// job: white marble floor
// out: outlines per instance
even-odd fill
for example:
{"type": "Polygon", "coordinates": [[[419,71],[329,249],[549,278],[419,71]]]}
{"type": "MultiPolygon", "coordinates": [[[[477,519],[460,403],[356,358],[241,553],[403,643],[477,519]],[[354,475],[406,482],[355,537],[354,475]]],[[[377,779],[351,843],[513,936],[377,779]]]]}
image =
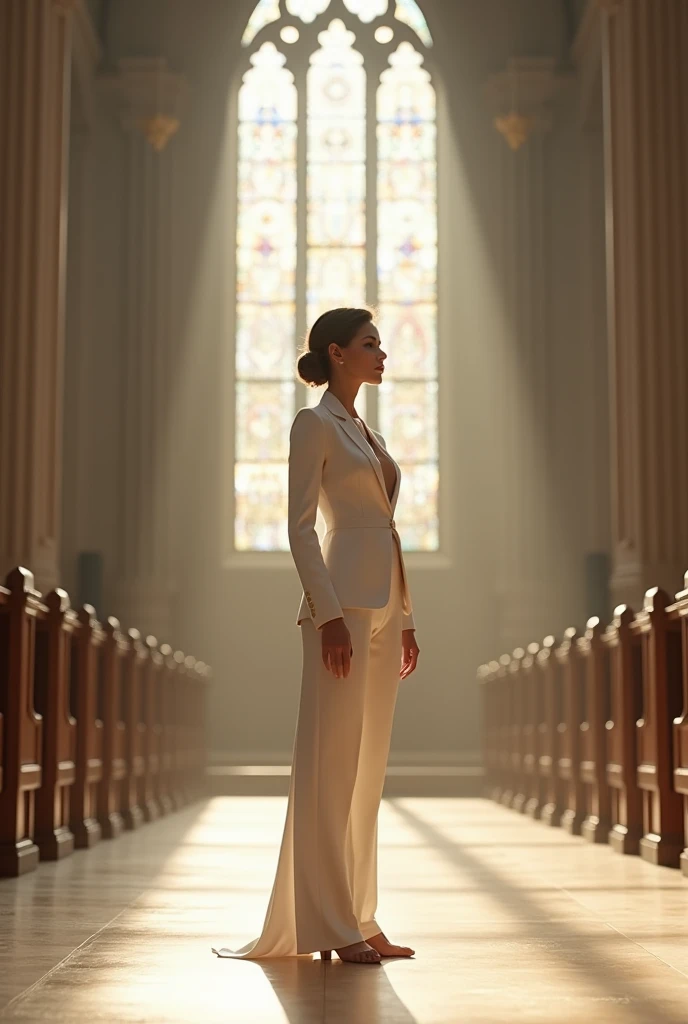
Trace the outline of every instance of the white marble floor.
{"type": "Polygon", "coordinates": [[[476,1024],[617,1024],[686,1024],[688,1020],[688,881],[677,871],[618,856],[479,799],[393,798],[384,801],[380,813],[380,923],[392,940],[412,944],[417,956],[365,966],[308,957],[246,962],[216,959],[210,945],[240,946],[260,931],[272,881],[285,810],[284,797],[218,797],[149,826],[16,880],[0,880],[0,1020],[73,1024],[96,1021],[178,1024],[476,1024]]]}

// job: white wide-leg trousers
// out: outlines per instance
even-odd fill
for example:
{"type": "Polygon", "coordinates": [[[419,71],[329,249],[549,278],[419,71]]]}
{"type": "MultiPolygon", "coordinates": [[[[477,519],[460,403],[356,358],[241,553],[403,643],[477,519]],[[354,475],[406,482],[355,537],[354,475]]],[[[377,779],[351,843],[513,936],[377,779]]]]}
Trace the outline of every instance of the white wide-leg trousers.
{"type": "Polygon", "coordinates": [[[220,956],[246,958],[293,956],[343,947],[370,937],[382,930],[374,920],[377,906],[377,820],[387,764],[401,661],[402,581],[397,544],[388,603],[383,609],[342,609],[353,647],[349,677],[336,679],[322,661],[322,635],[309,620],[302,622],[303,674],[286,818],[274,883],[261,936],[236,951],[225,947],[215,950],[220,956]]]}

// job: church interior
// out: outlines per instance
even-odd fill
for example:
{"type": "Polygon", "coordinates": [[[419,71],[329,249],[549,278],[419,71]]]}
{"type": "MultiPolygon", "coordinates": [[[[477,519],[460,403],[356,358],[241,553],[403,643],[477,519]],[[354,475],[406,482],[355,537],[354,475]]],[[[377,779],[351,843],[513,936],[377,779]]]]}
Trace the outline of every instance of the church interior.
{"type": "Polygon", "coordinates": [[[688,0],[0,0],[0,1021],[293,1024],[687,1024],[688,1010],[688,0]],[[282,833],[302,675],[297,610],[302,594],[287,530],[289,428],[298,410],[318,404],[325,387],[307,387],[294,368],[310,326],[327,308],[371,307],[388,359],[383,383],[360,386],[358,415],[382,435],[403,473],[395,515],[412,596],[419,664],[400,684],[378,826],[379,914],[388,935],[416,951],[369,968],[309,954],[242,961],[213,957],[211,947],[248,941],[261,925],[282,833]]]}

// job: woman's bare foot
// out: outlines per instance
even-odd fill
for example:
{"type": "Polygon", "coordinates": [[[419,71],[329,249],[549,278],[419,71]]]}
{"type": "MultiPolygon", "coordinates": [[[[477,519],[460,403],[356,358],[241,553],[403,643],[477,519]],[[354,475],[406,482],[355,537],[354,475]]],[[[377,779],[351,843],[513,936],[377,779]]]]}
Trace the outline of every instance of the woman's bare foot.
{"type": "Polygon", "coordinates": [[[381,932],[367,940],[368,944],[380,953],[383,957],[392,956],[412,956],[416,951],[409,947],[391,944],[383,933],[381,932]]]}
{"type": "Polygon", "coordinates": [[[336,950],[337,954],[342,960],[362,963],[379,962],[380,956],[375,949],[365,941],[361,941],[336,950]]]}

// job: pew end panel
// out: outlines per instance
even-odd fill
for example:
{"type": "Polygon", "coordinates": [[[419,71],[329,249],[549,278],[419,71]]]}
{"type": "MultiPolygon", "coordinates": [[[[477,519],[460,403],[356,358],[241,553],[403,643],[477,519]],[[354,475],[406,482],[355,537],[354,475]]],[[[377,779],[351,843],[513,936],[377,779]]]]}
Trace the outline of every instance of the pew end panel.
{"type": "Polygon", "coordinates": [[[9,677],[7,662],[8,652],[8,641],[3,642],[3,638],[7,637],[8,631],[6,626],[8,613],[9,591],[4,587],[0,586],[0,794],[3,789],[4,767],[4,734],[8,719],[6,706],[8,694],[7,689],[7,681],[9,677]]]}
{"type": "Polygon", "coordinates": [[[157,639],[149,634],[144,641],[147,653],[142,679],[142,714],[145,726],[143,736],[143,771],[138,780],[138,803],[141,808],[146,822],[154,821],[165,812],[158,800],[159,785],[161,740],[162,728],[160,713],[160,689],[164,667],[164,659],[160,652],[157,639]]]}
{"type": "Polygon", "coordinates": [[[640,842],[640,856],[654,864],[678,868],[684,846],[682,797],[673,789],[673,735],[672,724],[682,711],[681,648],[680,624],[669,612],[670,597],[661,588],[653,587],[646,592],[642,611],[638,613],[630,628],[640,645],[642,682],[642,712],[636,723],[637,737],[637,780],[642,800],[642,823],[643,835],[640,842]]]}
{"type": "Polygon", "coordinates": [[[585,805],[586,815],[581,827],[581,833],[587,841],[595,843],[607,843],[611,824],[611,811],[610,794],[606,776],[608,723],[611,717],[611,707],[610,674],[608,653],[602,642],[604,627],[598,617],[592,617],[587,621],[585,634],[578,641],[579,652],[583,665],[583,682],[586,692],[586,718],[581,724],[581,752],[580,773],[585,792],[585,805]]]}
{"type": "Polygon", "coordinates": [[[496,799],[499,772],[497,759],[498,751],[496,686],[499,664],[496,660],[479,666],[477,675],[482,713],[482,748],[484,775],[484,783],[483,796],[487,799],[496,799]]]}
{"type": "Polygon", "coordinates": [[[43,717],[42,782],[36,794],[36,817],[35,838],[42,860],[58,860],[74,851],[74,837],[69,825],[72,788],[76,777],[76,719],[71,715],[70,696],[72,641],[77,623],[76,613],[71,609],[68,593],[58,587],[43,598],[43,607],[37,618],[34,689],[36,710],[43,717]]]}
{"type": "Polygon", "coordinates": [[[207,730],[210,701],[209,697],[210,687],[212,683],[212,668],[204,662],[199,660],[195,665],[194,670],[196,675],[193,726],[193,770],[195,781],[195,790],[198,800],[208,796],[209,791],[207,771],[207,730]]]}
{"type": "Polygon", "coordinates": [[[85,604],[77,613],[78,624],[74,632],[71,683],[71,706],[77,722],[76,765],[76,778],[72,793],[71,826],[77,849],[89,849],[101,839],[102,831],[98,816],[98,791],[103,772],[103,683],[105,634],[96,617],[95,608],[85,604]]]}
{"type": "Polygon", "coordinates": [[[559,827],[565,810],[565,786],[558,769],[561,745],[561,736],[559,728],[563,713],[562,667],[555,655],[558,643],[552,635],[545,639],[537,657],[537,661],[542,679],[543,705],[543,720],[540,755],[540,772],[543,779],[544,795],[544,804],[541,811],[540,820],[551,827],[559,827]]]}
{"type": "Polygon", "coordinates": [[[511,655],[507,671],[506,684],[509,695],[510,718],[507,723],[508,778],[507,787],[501,798],[501,804],[521,812],[525,804],[525,794],[523,790],[521,741],[522,737],[522,687],[521,664],[526,652],[522,647],[516,647],[511,655]]]}
{"type": "Polygon", "coordinates": [[[125,718],[123,680],[125,662],[128,655],[129,646],[121,630],[119,621],[114,617],[108,617],[104,625],[103,670],[102,683],[103,760],[102,773],[98,789],[98,818],[104,839],[116,838],[124,829],[123,811],[125,798],[124,791],[127,784],[127,724],[125,718]]]}
{"type": "Polygon", "coordinates": [[[3,775],[0,793],[0,876],[15,877],[37,868],[40,850],[34,840],[35,820],[35,795],[42,783],[42,756],[43,722],[34,705],[34,674],[36,622],[43,609],[39,594],[34,588],[33,574],[23,567],[17,567],[7,575],[0,602],[0,709],[3,719],[3,775]]]}
{"type": "Polygon", "coordinates": [[[502,654],[498,660],[498,668],[496,678],[495,700],[497,705],[495,731],[496,744],[495,757],[495,765],[497,773],[497,783],[492,795],[497,802],[507,804],[513,795],[511,776],[510,734],[511,690],[509,686],[509,666],[511,659],[509,654],[502,654]],[[506,796],[508,790],[510,795],[506,796]]]}
{"type": "Polygon", "coordinates": [[[630,631],[635,617],[633,610],[624,604],[615,609],[612,621],[602,635],[601,641],[610,659],[611,715],[607,728],[607,757],[606,776],[610,791],[611,828],[608,839],[613,850],[622,854],[639,854],[642,831],[642,813],[641,794],[637,783],[636,722],[642,714],[641,670],[640,663],[641,652],[638,636],[630,631]]]}
{"type": "Polygon", "coordinates": [[[562,716],[558,724],[559,742],[558,774],[564,786],[565,809],[561,817],[561,826],[572,835],[580,835],[585,817],[585,794],[580,772],[581,760],[580,742],[581,732],[581,723],[586,720],[585,695],[583,672],[584,665],[579,645],[580,638],[576,627],[570,627],[565,630],[562,641],[555,650],[555,658],[561,669],[562,677],[562,716]]]}
{"type": "Polygon", "coordinates": [[[159,647],[162,660],[160,698],[161,733],[160,742],[160,767],[157,788],[157,800],[162,813],[168,814],[178,807],[175,791],[175,766],[174,751],[176,739],[174,688],[174,674],[176,667],[172,647],[165,642],[159,647]]]}
{"type": "Polygon", "coordinates": [[[534,746],[535,762],[533,771],[534,789],[525,809],[527,814],[535,820],[540,820],[548,803],[548,779],[551,771],[552,755],[552,741],[548,730],[546,685],[547,681],[546,663],[556,642],[554,636],[548,635],[538,647],[532,668],[532,692],[534,731],[534,746]]]}
{"type": "Polygon", "coordinates": [[[143,642],[140,632],[134,628],[130,628],[124,635],[126,654],[123,660],[122,687],[122,717],[125,724],[125,750],[126,772],[122,784],[122,806],[121,811],[126,829],[134,830],[144,823],[144,814],[139,802],[139,795],[146,766],[144,757],[145,737],[146,730],[143,705],[145,676],[148,658],[148,650],[143,642]]]}
{"type": "Polygon", "coordinates": [[[540,650],[540,643],[532,642],[527,646],[521,669],[523,700],[522,749],[522,773],[525,798],[523,812],[536,820],[540,818],[542,799],[539,757],[539,728],[541,716],[539,693],[540,674],[537,665],[537,656],[540,650]]]}
{"type": "Polygon", "coordinates": [[[682,707],[680,715],[673,721],[674,757],[673,774],[675,791],[681,795],[683,806],[684,834],[684,847],[680,857],[680,864],[683,874],[688,876],[688,844],[688,816],[688,572],[685,573],[683,590],[676,594],[676,601],[670,610],[671,617],[678,622],[681,636],[682,707]]]}

